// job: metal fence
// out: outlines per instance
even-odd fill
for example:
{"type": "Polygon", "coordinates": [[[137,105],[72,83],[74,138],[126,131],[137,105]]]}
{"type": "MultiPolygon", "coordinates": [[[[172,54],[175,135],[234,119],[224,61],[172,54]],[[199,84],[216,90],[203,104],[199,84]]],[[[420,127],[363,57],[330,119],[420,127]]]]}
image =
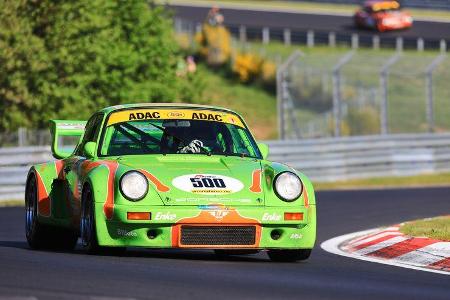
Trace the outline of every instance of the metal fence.
{"type": "Polygon", "coordinates": [[[307,53],[296,52],[279,67],[277,77],[280,139],[289,139],[337,136],[353,136],[404,133],[443,132],[450,131],[450,62],[445,53],[432,53],[373,51],[358,51],[352,50],[345,53],[307,53]]]}
{"type": "MultiPolygon", "coordinates": [[[[314,181],[329,181],[384,176],[414,175],[418,174],[450,171],[450,134],[446,133],[438,134],[413,134],[378,136],[332,138],[285,141],[269,141],[270,152],[269,159],[285,163],[303,172],[314,181]]],[[[30,165],[51,160],[50,147],[19,147],[17,148],[0,148],[0,199],[22,199],[27,172],[30,165]]]]}
{"type": "MultiPolygon", "coordinates": [[[[272,41],[281,42],[287,46],[294,44],[312,47],[319,45],[325,45],[330,47],[343,46],[348,46],[354,49],[359,48],[370,48],[377,49],[381,48],[414,49],[421,52],[426,49],[439,49],[442,51],[447,51],[447,46],[450,42],[450,36],[443,36],[440,38],[434,38],[423,36],[408,35],[400,36],[389,34],[376,34],[369,31],[362,31],[358,33],[347,31],[319,30],[308,29],[272,27],[241,24],[227,22],[225,25],[235,39],[242,43],[257,41],[267,44],[272,41]]],[[[174,24],[175,32],[185,40],[193,43],[195,34],[201,30],[201,23],[178,17],[174,17],[174,24]]]]}
{"type": "Polygon", "coordinates": [[[19,128],[17,131],[8,133],[0,133],[0,147],[13,147],[36,146],[40,146],[49,145],[51,142],[51,135],[49,130],[32,130],[24,128],[19,128]]]}

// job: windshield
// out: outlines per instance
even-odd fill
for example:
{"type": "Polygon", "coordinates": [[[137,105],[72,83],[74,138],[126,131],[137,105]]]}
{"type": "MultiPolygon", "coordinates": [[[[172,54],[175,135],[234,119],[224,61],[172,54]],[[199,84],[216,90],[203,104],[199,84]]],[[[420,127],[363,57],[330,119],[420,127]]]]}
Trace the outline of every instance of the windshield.
{"type": "Polygon", "coordinates": [[[120,116],[111,116],[108,121],[100,151],[101,156],[143,155],[148,154],[190,154],[235,156],[261,158],[260,153],[254,140],[249,132],[237,116],[226,113],[213,112],[217,115],[205,113],[194,113],[190,110],[182,111],[153,111],[146,114],[148,118],[143,114],[129,112],[125,114],[122,111],[120,116]]]}

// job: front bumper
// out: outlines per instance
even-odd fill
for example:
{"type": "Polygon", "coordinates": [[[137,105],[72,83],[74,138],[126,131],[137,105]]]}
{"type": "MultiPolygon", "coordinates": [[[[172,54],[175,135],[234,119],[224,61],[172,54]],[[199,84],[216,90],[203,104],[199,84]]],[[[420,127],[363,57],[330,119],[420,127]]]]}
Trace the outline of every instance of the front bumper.
{"type": "Polygon", "coordinates": [[[316,208],[313,204],[308,207],[291,208],[277,207],[238,207],[234,208],[211,206],[200,207],[192,206],[141,206],[115,205],[113,219],[107,220],[103,212],[103,204],[96,202],[96,224],[98,241],[100,246],[122,246],[156,248],[172,248],[233,249],[309,249],[313,248],[316,236],[316,208]],[[244,245],[204,243],[197,245],[184,245],[181,238],[181,226],[204,226],[208,227],[215,226],[231,228],[233,226],[241,226],[254,227],[256,233],[254,243],[244,245]],[[127,220],[127,212],[151,212],[151,220],[127,220]],[[303,213],[303,220],[284,220],[285,213],[303,213]]]}

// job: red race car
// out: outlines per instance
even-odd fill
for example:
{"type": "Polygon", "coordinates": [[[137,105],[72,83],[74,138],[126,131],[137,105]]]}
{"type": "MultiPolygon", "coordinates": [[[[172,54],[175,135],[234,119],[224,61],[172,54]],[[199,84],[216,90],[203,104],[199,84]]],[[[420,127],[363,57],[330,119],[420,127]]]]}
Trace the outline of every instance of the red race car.
{"type": "Polygon", "coordinates": [[[397,1],[375,0],[370,0],[365,2],[363,6],[354,15],[355,24],[359,27],[371,28],[380,32],[410,28],[412,26],[413,20],[412,16],[407,12],[401,10],[400,5],[397,1]]]}

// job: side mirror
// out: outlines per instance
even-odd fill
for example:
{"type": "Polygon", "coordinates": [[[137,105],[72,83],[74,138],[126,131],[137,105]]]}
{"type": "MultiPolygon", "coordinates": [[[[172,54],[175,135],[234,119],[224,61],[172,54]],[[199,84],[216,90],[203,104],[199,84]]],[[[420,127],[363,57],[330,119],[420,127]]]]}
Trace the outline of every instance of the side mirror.
{"type": "Polygon", "coordinates": [[[269,154],[269,146],[267,144],[261,143],[257,143],[258,148],[262,155],[263,159],[267,159],[267,158],[269,154]]]}
{"type": "Polygon", "coordinates": [[[86,158],[91,159],[95,157],[96,155],[96,150],[97,146],[95,142],[87,142],[84,146],[84,153],[86,157],[86,158]]]}

